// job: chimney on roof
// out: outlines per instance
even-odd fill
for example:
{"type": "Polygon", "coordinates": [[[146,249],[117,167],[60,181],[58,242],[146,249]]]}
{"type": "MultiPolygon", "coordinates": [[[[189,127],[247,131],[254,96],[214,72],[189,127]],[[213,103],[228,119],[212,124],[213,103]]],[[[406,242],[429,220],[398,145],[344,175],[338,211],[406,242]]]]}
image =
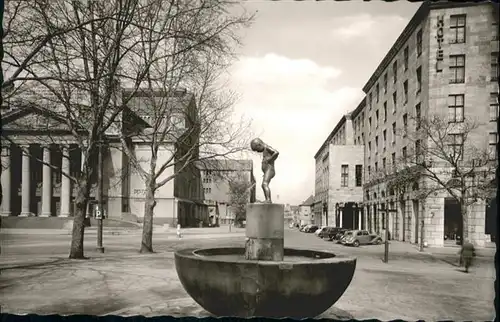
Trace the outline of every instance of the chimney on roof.
{"type": "Polygon", "coordinates": [[[345,115],[346,122],[345,125],[345,137],[346,141],[345,144],[348,145],[354,145],[354,130],[352,121],[352,117],[351,113],[349,113],[345,115]]]}

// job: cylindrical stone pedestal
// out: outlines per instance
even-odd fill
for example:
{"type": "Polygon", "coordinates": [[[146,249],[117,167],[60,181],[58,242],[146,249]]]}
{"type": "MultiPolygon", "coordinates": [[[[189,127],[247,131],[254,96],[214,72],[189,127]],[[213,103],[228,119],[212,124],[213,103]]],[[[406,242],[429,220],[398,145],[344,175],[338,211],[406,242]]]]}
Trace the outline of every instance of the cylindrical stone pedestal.
{"type": "Polygon", "coordinates": [[[257,260],[282,261],[284,256],[284,205],[280,204],[248,204],[246,214],[246,235],[247,239],[245,247],[245,258],[248,260],[257,260]]]}

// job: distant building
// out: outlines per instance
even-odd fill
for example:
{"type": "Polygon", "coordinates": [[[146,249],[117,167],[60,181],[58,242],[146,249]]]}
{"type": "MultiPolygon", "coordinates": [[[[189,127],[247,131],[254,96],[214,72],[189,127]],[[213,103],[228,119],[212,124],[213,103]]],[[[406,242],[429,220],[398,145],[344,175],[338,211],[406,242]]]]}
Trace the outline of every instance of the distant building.
{"type": "Polygon", "coordinates": [[[212,224],[225,224],[234,219],[234,213],[231,206],[231,193],[230,184],[231,180],[241,180],[248,182],[249,188],[248,202],[251,203],[255,202],[256,191],[255,182],[255,178],[253,172],[253,164],[252,160],[236,160],[215,159],[199,162],[197,165],[201,172],[201,179],[206,203],[209,207],[209,217],[212,224]]]}
{"type": "Polygon", "coordinates": [[[299,205],[299,211],[298,209],[299,215],[299,221],[301,225],[306,224],[315,224],[314,217],[313,209],[314,201],[314,197],[311,195],[310,197],[306,199],[303,203],[299,205]]]}

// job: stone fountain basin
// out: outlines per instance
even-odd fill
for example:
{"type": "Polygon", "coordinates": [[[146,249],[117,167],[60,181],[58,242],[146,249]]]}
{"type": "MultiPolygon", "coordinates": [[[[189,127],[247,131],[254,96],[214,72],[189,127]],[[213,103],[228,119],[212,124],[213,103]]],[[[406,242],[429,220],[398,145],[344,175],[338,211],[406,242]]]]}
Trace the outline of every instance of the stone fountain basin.
{"type": "Polygon", "coordinates": [[[300,318],[315,317],[327,310],[342,296],[352,280],[356,265],[356,258],[317,251],[285,248],[283,262],[244,260],[245,248],[208,248],[206,249],[186,249],[175,252],[175,263],[178,276],[187,293],[202,307],[213,315],[220,316],[250,317],[257,316],[273,318],[285,317],[300,318]]]}

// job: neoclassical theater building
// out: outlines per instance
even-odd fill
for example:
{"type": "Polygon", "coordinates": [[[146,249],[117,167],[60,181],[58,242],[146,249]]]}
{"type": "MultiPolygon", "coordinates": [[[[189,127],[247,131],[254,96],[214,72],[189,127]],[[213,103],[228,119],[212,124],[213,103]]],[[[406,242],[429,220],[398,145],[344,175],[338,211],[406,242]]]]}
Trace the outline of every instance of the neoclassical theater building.
{"type": "MultiPolygon", "coordinates": [[[[44,217],[49,221],[53,218],[66,218],[70,221],[74,210],[75,187],[72,180],[62,173],[67,173],[71,176],[78,174],[82,166],[82,149],[68,130],[64,121],[35,108],[17,108],[13,106],[3,106],[2,111],[2,152],[1,156],[2,168],[1,182],[2,186],[2,201],[1,206],[2,226],[10,225],[26,217],[44,217]]],[[[151,118],[148,114],[147,97],[167,95],[159,91],[154,93],[137,92],[117,119],[120,126],[110,128],[106,136],[103,157],[103,190],[104,210],[108,218],[120,219],[124,217],[140,222],[143,217],[145,196],[144,181],[129,161],[123,149],[116,131],[134,131],[137,135],[129,135],[129,143],[138,160],[149,160],[151,153],[151,146],[146,138],[151,118]]],[[[184,227],[197,226],[208,219],[208,207],[203,203],[204,198],[199,169],[193,165],[179,172],[176,177],[157,190],[156,195],[157,203],[154,216],[154,224],[180,225],[184,227]]],[[[184,113],[197,113],[193,95],[185,90],[177,90],[173,95],[182,113],[173,113],[181,130],[190,126],[183,118],[184,113]]],[[[172,157],[171,146],[178,142],[166,141],[160,148],[158,154],[158,165],[172,157]]],[[[92,189],[87,214],[91,214],[95,205],[97,186],[97,169],[92,176],[92,189]]],[[[170,167],[161,175],[160,180],[175,173],[174,167],[170,167]]]]}

